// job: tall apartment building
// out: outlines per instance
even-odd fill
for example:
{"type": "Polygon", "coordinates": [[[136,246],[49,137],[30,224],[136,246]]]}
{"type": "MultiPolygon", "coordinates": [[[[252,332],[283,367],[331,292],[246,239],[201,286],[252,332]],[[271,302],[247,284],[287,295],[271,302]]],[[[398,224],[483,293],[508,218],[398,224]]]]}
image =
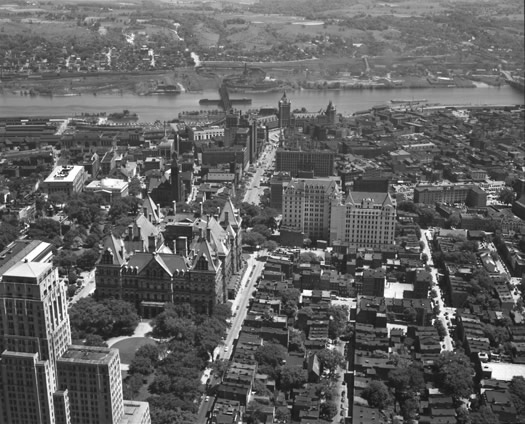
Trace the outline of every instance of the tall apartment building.
{"type": "Polygon", "coordinates": [[[396,215],[396,206],[395,202],[388,193],[361,192],[350,192],[345,199],[341,198],[332,205],[330,224],[330,242],[338,241],[349,244],[355,244],[359,247],[370,247],[374,248],[394,244],[394,238],[396,215]]]}
{"type": "Polygon", "coordinates": [[[334,179],[292,179],[286,188],[283,193],[282,228],[303,232],[308,237],[314,240],[328,240],[330,232],[330,221],[332,201],[339,195],[339,187],[334,179]]]}
{"type": "Polygon", "coordinates": [[[111,364],[117,368],[112,371],[111,378],[104,380],[100,373],[94,373],[92,365],[80,360],[71,352],[90,350],[82,346],[71,346],[71,333],[66,300],[66,286],[59,280],[57,269],[50,263],[49,244],[34,241],[27,244],[20,242],[14,243],[1,253],[0,273],[0,423],[16,424],[146,424],[150,422],[148,404],[140,403],[141,414],[124,415],[126,406],[122,398],[122,386],[117,350],[105,349],[105,354],[118,359],[111,364]],[[95,391],[91,390],[89,384],[94,377],[101,386],[95,391]],[[91,416],[91,408],[97,411],[103,410],[105,415],[91,416]],[[63,367],[64,361],[72,365],[77,377],[72,376],[73,369],[63,367]],[[90,412],[84,411],[89,404],[90,412]]]}
{"type": "Polygon", "coordinates": [[[310,150],[306,151],[300,150],[290,150],[279,148],[276,152],[276,171],[281,172],[290,172],[292,177],[296,177],[300,171],[313,171],[315,177],[328,177],[334,175],[335,152],[328,150],[310,150]]]}

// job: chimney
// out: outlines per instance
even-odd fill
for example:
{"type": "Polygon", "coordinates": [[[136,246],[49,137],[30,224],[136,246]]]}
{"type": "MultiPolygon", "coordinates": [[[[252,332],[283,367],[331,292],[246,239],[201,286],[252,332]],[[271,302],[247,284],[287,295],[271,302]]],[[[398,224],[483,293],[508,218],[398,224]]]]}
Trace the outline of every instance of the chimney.
{"type": "Polygon", "coordinates": [[[157,212],[159,219],[160,217],[160,213],[161,209],[160,207],[160,203],[157,203],[157,212]]]}
{"type": "Polygon", "coordinates": [[[139,240],[143,240],[142,239],[141,227],[139,225],[137,228],[137,233],[139,240]]]}
{"type": "Polygon", "coordinates": [[[220,216],[221,210],[221,208],[219,207],[217,207],[217,216],[220,216]]]}
{"type": "Polygon", "coordinates": [[[177,254],[177,240],[175,240],[177,239],[173,240],[173,253],[176,254],[177,254]]]}
{"type": "Polygon", "coordinates": [[[207,227],[206,230],[206,240],[209,242],[211,242],[211,229],[207,227]]]}
{"type": "Polygon", "coordinates": [[[225,213],[225,217],[224,221],[226,224],[229,223],[229,214],[226,210],[225,213]]]}
{"type": "Polygon", "coordinates": [[[182,236],[178,238],[176,242],[176,248],[180,255],[186,257],[187,255],[187,237],[183,236],[182,236]]]}
{"type": "Polygon", "coordinates": [[[133,239],[133,225],[130,224],[128,227],[128,237],[131,242],[133,239]]]}
{"type": "Polygon", "coordinates": [[[125,259],[125,249],[123,244],[121,247],[121,253],[120,251],[122,259],[125,259]]]}
{"type": "Polygon", "coordinates": [[[152,233],[152,235],[148,236],[148,251],[154,253],[156,249],[156,242],[155,237],[152,233]]]}
{"type": "Polygon", "coordinates": [[[147,216],[147,209],[145,206],[143,209],[143,215],[146,216],[147,216]]]}
{"type": "Polygon", "coordinates": [[[152,214],[149,214],[149,222],[152,223],[153,222],[152,219],[152,214]]]}
{"type": "Polygon", "coordinates": [[[176,202],[175,200],[171,203],[173,203],[173,214],[175,217],[176,213],[176,202]]]}
{"type": "Polygon", "coordinates": [[[203,214],[203,202],[200,202],[200,215],[202,218],[203,214]]]}

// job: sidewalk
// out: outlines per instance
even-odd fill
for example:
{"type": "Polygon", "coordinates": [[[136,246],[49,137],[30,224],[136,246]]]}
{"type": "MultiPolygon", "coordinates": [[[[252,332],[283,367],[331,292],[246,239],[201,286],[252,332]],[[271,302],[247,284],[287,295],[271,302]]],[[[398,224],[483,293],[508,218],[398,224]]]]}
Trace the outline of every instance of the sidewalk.
{"type": "Polygon", "coordinates": [[[139,323],[134,332],[132,336],[122,336],[110,338],[106,342],[108,345],[110,347],[119,342],[130,338],[139,337],[147,337],[146,334],[150,333],[153,329],[150,324],[150,320],[144,320],[139,323]]]}

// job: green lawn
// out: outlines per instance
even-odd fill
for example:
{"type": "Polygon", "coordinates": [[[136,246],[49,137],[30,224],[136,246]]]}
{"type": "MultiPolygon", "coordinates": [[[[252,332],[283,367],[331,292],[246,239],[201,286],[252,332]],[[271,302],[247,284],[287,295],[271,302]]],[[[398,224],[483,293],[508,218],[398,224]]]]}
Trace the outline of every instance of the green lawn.
{"type": "Polygon", "coordinates": [[[135,353],[141,346],[149,344],[157,344],[154,340],[144,337],[134,337],[127,339],[123,340],[111,346],[111,348],[119,349],[120,355],[120,359],[121,363],[126,364],[130,364],[135,355],[135,353]]]}

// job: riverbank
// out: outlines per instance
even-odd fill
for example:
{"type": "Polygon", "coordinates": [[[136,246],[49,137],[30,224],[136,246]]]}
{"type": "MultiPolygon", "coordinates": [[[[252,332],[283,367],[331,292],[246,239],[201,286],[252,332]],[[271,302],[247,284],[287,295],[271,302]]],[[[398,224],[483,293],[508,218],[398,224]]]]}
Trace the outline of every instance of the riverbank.
{"type": "MultiPolygon", "coordinates": [[[[174,86],[179,88],[181,92],[202,92],[208,89],[219,89],[223,76],[210,72],[197,72],[194,68],[188,67],[170,71],[162,71],[135,73],[76,73],[57,75],[47,75],[44,79],[35,76],[4,81],[0,82],[0,95],[41,96],[106,95],[157,95],[164,92],[163,88],[174,86]]],[[[291,75],[280,80],[266,89],[255,85],[251,87],[247,84],[229,87],[229,92],[253,94],[279,92],[298,89],[317,90],[329,90],[426,89],[475,88],[480,82],[492,86],[500,86],[505,83],[501,78],[485,79],[481,81],[477,79],[472,80],[458,77],[451,79],[438,79],[432,80],[426,77],[409,76],[396,79],[372,77],[368,79],[352,77],[333,79],[303,79],[296,75],[291,75]]]]}

